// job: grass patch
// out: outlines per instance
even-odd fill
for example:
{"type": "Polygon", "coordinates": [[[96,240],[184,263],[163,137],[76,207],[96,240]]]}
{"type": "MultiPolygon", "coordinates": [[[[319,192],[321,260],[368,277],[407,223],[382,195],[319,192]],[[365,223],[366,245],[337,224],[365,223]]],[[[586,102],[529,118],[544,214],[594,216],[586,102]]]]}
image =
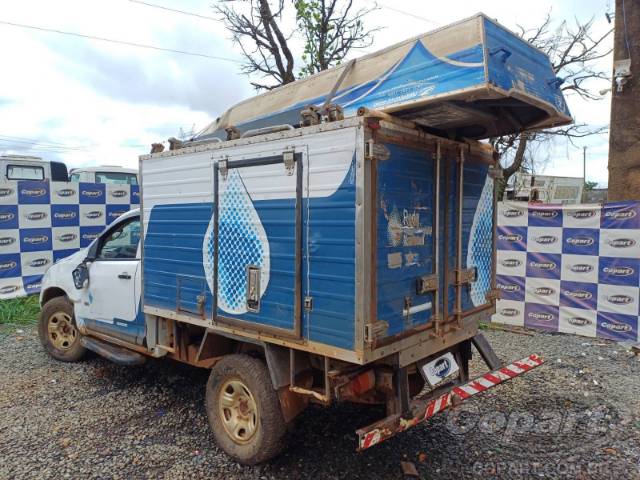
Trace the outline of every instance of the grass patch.
{"type": "Polygon", "coordinates": [[[39,299],[39,295],[30,295],[30,296],[0,301],[0,325],[15,326],[26,326],[36,324],[40,310],[39,299]]]}

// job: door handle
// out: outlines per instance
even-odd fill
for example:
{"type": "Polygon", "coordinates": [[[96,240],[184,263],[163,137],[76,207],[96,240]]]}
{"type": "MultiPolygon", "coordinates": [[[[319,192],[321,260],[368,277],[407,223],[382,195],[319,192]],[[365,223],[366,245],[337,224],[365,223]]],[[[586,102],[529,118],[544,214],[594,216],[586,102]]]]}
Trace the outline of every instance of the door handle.
{"type": "Polygon", "coordinates": [[[125,272],[124,272],[120,274],[119,273],[118,278],[123,279],[131,279],[131,275],[125,272]]]}

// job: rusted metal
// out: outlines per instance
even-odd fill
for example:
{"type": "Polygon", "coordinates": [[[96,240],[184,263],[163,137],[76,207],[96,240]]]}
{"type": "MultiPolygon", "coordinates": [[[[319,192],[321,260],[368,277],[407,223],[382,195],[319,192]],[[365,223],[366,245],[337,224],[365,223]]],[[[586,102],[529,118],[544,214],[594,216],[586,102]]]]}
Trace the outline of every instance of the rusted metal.
{"type": "Polygon", "coordinates": [[[440,269],[440,198],[441,168],[442,154],[441,143],[438,141],[436,145],[436,156],[434,164],[435,170],[434,206],[433,235],[432,237],[434,246],[434,255],[433,268],[436,285],[433,296],[433,313],[432,320],[435,327],[435,334],[439,336],[441,319],[440,308],[440,279],[439,275],[440,269]]]}
{"type": "Polygon", "coordinates": [[[458,180],[457,191],[458,195],[457,202],[456,248],[456,297],[455,310],[456,326],[462,329],[462,292],[463,284],[459,282],[459,276],[463,270],[462,247],[463,215],[464,193],[464,175],[465,153],[465,148],[461,146],[457,171],[458,175],[458,180]]]}
{"type": "MultiPolygon", "coordinates": [[[[437,274],[433,274],[420,277],[416,279],[416,294],[425,294],[430,292],[434,292],[434,297],[436,296],[438,288],[439,279],[437,274]]],[[[435,304],[435,297],[434,302],[435,304]]]]}

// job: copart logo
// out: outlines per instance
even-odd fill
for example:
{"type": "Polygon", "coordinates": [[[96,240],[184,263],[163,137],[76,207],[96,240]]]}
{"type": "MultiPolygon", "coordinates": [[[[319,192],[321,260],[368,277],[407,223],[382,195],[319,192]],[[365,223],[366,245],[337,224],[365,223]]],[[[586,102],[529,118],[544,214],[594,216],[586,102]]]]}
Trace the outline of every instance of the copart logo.
{"type": "Polygon", "coordinates": [[[0,222],[4,222],[13,220],[15,218],[15,214],[11,212],[7,212],[3,213],[0,213],[0,222]]]}
{"type": "Polygon", "coordinates": [[[519,309],[513,308],[502,308],[500,312],[503,316],[510,317],[514,317],[519,315],[520,313],[519,309]]]}
{"type": "Polygon", "coordinates": [[[606,267],[602,269],[604,273],[616,276],[629,276],[634,274],[634,270],[632,267],[620,266],[618,267],[606,267]]]}
{"type": "Polygon", "coordinates": [[[77,234],[73,233],[66,233],[58,236],[57,239],[61,242],[69,242],[74,240],[77,238],[77,234]]]}
{"type": "Polygon", "coordinates": [[[0,265],[0,271],[6,271],[14,269],[17,265],[16,261],[11,260],[9,261],[1,262],[0,265]]]}
{"type": "Polygon", "coordinates": [[[20,287],[19,287],[15,285],[6,285],[8,286],[1,287],[0,290],[0,294],[5,295],[13,293],[19,290],[20,287]]]}
{"type": "Polygon", "coordinates": [[[543,218],[547,218],[551,219],[557,217],[558,215],[558,211],[556,210],[531,210],[530,212],[533,217],[543,218]]]}
{"type": "Polygon", "coordinates": [[[49,239],[48,235],[42,234],[41,235],[37,235],[24,237],[24,242],[30,244],[39,244],[46,243],[49,239]]]}
{"type": "Polygon", "coordinates": [[[592,298],[592,294],[590,292],[583,290],[564,290],[564,294],[570,297],[582,300],[587,300],[592,298]]]}
{"type": "Polygon", "coordinates": [[[21,194],[25,196],[32,197],[40,197],[46,195],[47,191],[46,188],[41,187],[39,188],[31,188],[33,189],[23,188],[20,192],[21,194]]]}
{"type": "Polygon", "coordinates": [[[609,211],[605,212],[605,218],[618,219],[630,219],[635,217],[636,216],[636,212],[632,210],[621,210],[617,211],[609,211]]]}
{"type": "Polygon", "coordinates": [[[511,209],[503,211],[503,216],[507,218],[513,218],[522,216],[525,213],[521,210],[515,209],[511,209]]]}
{"type": "Polygon", "coordinates": [[[57,212],[53,215],[55,219],[64,220],[70,220],[76,218],[77,215],[75,211],[70,211],[66,212],[57,212]]]}
{"type": "Polygon", "coordinates": [[[517,242],[522,241],[523,237],[519,234],[501,234],[497,237],[501,240],[512,242],[517,242]]]}
{"type": "Polygon", "coordinates": [[[45,219],[48,215],[46,212],[33,212],[26,215],[25,214],[26,219],[32,221],[36,221],[45,219]]]}
{"type": "Polygon", "coordinates": [[[115,190],[111,191],[111,196],[115,198],[120,198],[126,196],[128,192],[125,190],[115,190]]]}
{"type": "Polygon", "coordinates": [[[597,215],[597,211],[593,210],[577,210],[577,211],[570,212],[572,211],[567,211],[568,215],[575,219],[586,219],[595,217],[597,215]]]}
{"type": "Polygon", "coordinates": [[[619,239],[612,239],[608,241],[608,243],[611,247],[616,248],[628,248],[633,246],[637,243],[634,239],[626,238],[621,238],[619,239]]]}
{"type": "Polygon", "coordinates": [[[548,244],[552,244],[556,242],[557,242],[557,237],[556,237],[552,235],[543,235],[535,238],[535,241],[539,244],[547,245],[548,244]]]}
{"type": "Polygon", "coordinates": [[[80,193],[84,196],[90,198],[96,198],[102,196],[102,190],[84,190],[80,193]]]}
{"type": "Polygon", "coordinates": [[[33,268],[37,268],[42,267],[50,263],[49,259],[45,258],[37,258],[29,262],[29,267],[33,268]]]}
{"type": "Polygon", "coordinates": [[[538,287],[534,289],[534,293],[537,295],[546,296],[554,295],[555,291],[553,288],[549,287],[538,287]]]}
{"type": "Polygon", "coordinates": [[[520,260],[516,259],[504,259],[501,263],[501,265],[507,268],[512,268],[519,267],[522,263],[520,260]]]}
{"type": "Polygon", "coordinates": [[[89,240],[91,241],[98,237],[98,233],[86,233],[82,234],[82,239],[85,240],[89,240]]]}
{"type": "Polygon", "coordinates": [[[536,320],[547,321],[552,321],[555,317],[554,315],[550,313],[538,312],[528,312],[528,317],[536,320]]]}
{"type": "Polygon", "coordinates": [[[95,219],[100,218],[103,214],[102,212],[98,210],[96,210],[92,211],[86,212],[84,216],[88,219],[95,219]]]}
{"type": "Polygon", "coordinates": [[[56,194],[60,197],[69,197],[75,195],[76,191],[74,189],[68,188],[63,189],[57,190],[56,194]]]}
{"type": "Polygon", "coordinates": [[[594,266],[587,264],[574,264],[569,267],[572,272],[577,273],[587,273],[593,271],[594,266]]]}
{"type": "Polygon", "coordinates": [[[616,295],[611,295],[607,297],[607,301],[610,303],[618,305],[624,305],[629,304],[633,302],[633,298],[627,295],[621,294],[614,294],[616,295]]]}
{"type": "Polygon", "coordinates": [[[511,284],[507,285],[503,284],[498,284],[498,288],[505,291],[510,292],[515,292],[520,291],[520,286],[515,284],[511,284]]]}
{"type": "Polygon", "coordinates": [[[0,237],[0,246],[7,246],[12,244],[15,243],[16,239],[13,237],[0,237]]]}
{"type": "Polygon", "coordinates": [[[437,376],[441,378],[445,378],[450,371],[451,367],[449,360],[445,358],[440,358],[435,364],[433,368],[433,373],[437,376]]]}
{"type": "Polygon", "coordinates": [[[632,325],[610,322],[603,322],[602,327],[613,332],[617,332],[621,333],[628,332],[632,331],[632,325]]]}
{"type": "Polygon", "coordinates": [[[532,261],[528,263],[530,267],[542,270],[552,270],[556,268],[556,263],[552,262],[540,262],[532,261]]]}
{"type": "Polygon", "coordinates": [[[13,190],[12,188],[4,187],[2,188],[0,188],[0,197],[5,197],[9,196],[13,194],[13,190]]]}
{"type": "Polygon", "coordinates": [[[581,327],[589,325],[593,322],[592,321],[586,318],[582,317],[571,317],[567,319],[568,323],[574,326],[581,327]]]}
{"type": "Polygon", "coordinates": [[[567,239],[567,243],[574,246],[589,246],[593,245],[595,241],[593,238],[589,237],[570,237],[567,239]]]}

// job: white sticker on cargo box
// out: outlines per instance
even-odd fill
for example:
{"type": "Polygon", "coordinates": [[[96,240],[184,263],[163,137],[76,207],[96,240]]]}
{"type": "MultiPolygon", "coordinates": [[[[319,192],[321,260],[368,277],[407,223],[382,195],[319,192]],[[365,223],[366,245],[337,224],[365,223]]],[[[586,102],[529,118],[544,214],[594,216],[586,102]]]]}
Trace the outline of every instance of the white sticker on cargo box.
{"type": "Polygon", "coordinates": [[[422,366],[422,370],[427,380],[431,386],[435,386],[449,376],[458,372],[459,368],[453,354],[449,352],[422,366]]]}

